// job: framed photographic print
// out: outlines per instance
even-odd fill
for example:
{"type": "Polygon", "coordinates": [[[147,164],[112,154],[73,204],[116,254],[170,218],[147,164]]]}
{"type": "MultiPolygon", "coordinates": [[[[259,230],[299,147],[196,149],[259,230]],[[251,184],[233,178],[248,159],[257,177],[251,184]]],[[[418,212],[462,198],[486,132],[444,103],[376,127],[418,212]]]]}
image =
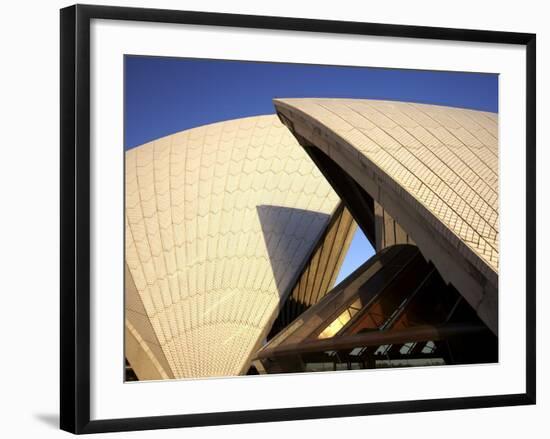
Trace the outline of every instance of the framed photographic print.
{"type": "Polygon", "coordinates": [[[193,12],[77,5],[61,11],[61,428],[74,433],[85,433],[515,405],[535,404],[535,34],[193,12]]]}

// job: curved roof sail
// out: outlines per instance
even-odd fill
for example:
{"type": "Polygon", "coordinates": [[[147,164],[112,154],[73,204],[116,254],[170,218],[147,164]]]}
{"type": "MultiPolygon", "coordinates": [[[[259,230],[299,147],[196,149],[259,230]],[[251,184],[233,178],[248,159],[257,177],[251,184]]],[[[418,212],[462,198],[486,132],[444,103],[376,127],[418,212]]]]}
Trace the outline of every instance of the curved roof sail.
{"type": "MultiPolygon", "coordinates": [[[[400,102],[356,99],[307,99],[275,99],[274,103],[280,118],[306,150],[348,204],[351,212],[360,204],[360,197],[349,195],[356,186],[384,208],[403,228],[429,260],[434,263],[446,281],[453,283],[491,329],[497,332],[497,298],[499,261],[498,114],[458,108],[400,102]]],[[[361,219],[354,215],[359,225],[361,219]]]]}
{"type": "MultiPolygon", "coordinates": [[[[135,372],[150,370],[139,379],[165,377],[183,378],[238,375],[247,372],[251,357],[265,338],[282,304],[296,283],[301,272],[340,203],[340,199],[289,131],[273,115],[246,118],[207,125],[171,135],[126,151],[126,311],[127,329],[135,355],[129,362],[150,361],[147,367],[134,367],[135,372]]],[[[342,262],[334,257],[325,269],[337,272],[333,265],[342,262]]]]}

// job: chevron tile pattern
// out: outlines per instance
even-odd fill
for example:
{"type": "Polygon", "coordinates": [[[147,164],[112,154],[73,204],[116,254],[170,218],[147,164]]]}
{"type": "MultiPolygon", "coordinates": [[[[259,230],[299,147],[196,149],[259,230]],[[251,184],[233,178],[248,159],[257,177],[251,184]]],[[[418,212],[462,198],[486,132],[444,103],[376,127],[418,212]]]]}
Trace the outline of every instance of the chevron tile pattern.
{"type": "Polygon", "coordinates": [[[289,293],[339,202],[339,198],[291,134],[275,116],[259,116],[213,124],[180,132],[126,151],[126,261],[131,282],[126,283],[136,288],[145,316],[127,309],[127,319],[149,347],[148,352],[162,351],[157,361],[164,366],[166,375],[181,378],[237,375],[247,371],[250,356],[254,354],[276,316],[278,307],[289,293]],[[154,329],[141,332],[139,322],[144,320],[154,329]]]}
{"type": "Polygon", "coordinates": [[[391,182],[396,191],[405,191],[414,198],[416,204],[410,207],[420,213],[443,235],[457,245],[464,244],[471,250],[468,254],[475,266],[483,265],[498,275],[499,260],[498,115],[494,113],[438,106],[388,101],[352,99],[276,99],[275,105],[281,114],[289,114],[309,120],[322,136],[329,132],[334,133],[338,139],[330,148],[339,148],[356,163],[362,163],[365,169],[374,169],[378,176],[391,182]]]}

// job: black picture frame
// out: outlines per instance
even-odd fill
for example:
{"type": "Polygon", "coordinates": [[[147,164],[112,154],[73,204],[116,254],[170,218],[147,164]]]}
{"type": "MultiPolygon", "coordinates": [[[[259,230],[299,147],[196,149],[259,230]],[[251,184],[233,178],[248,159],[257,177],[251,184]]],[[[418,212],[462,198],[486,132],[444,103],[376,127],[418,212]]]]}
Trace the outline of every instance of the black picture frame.
{"type": "Polygon", "coordinates": [[[535,277],[536,239],[535,218],[536,206],[535,167],[536,143],[536,34],[320,20],[120,7],[76,5],[60,10],[60,63],[61,199],[61,278],[60,423],[61,429],[74,433],[89,433],[246,423],[413,412],[536,404],[535,277]],[[526,176],[526,294],[526,393],[503,395],[308,407],[216,413],[187,414],[120,419],[90,420],[90,136],[90,23],[92,19],[123,20],[296,31],[444,40],[522,45],[526,47],[526,176]]]}

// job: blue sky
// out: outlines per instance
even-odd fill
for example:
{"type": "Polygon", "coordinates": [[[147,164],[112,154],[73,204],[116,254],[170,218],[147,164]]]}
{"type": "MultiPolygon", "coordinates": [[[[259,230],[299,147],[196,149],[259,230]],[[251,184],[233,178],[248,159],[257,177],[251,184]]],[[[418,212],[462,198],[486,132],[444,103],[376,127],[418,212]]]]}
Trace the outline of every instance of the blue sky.
{"type": "MultiPolygon", "coordinates": [[[[498,74],[425,71],[294,64],[131,56],[125,56],[125,106],[124,121],[125,131],[124,148],[129,149],[154,139],[187,129],[220,121],[262,114],[274,114],[272,98],[297,97],[331,97],[385,99],[445,105],[498,112],[498,74]]],[[[365,236],[358,230],[351,244],[337,282],[344,278],[373,254],[373,250],[365,236]]]]}

